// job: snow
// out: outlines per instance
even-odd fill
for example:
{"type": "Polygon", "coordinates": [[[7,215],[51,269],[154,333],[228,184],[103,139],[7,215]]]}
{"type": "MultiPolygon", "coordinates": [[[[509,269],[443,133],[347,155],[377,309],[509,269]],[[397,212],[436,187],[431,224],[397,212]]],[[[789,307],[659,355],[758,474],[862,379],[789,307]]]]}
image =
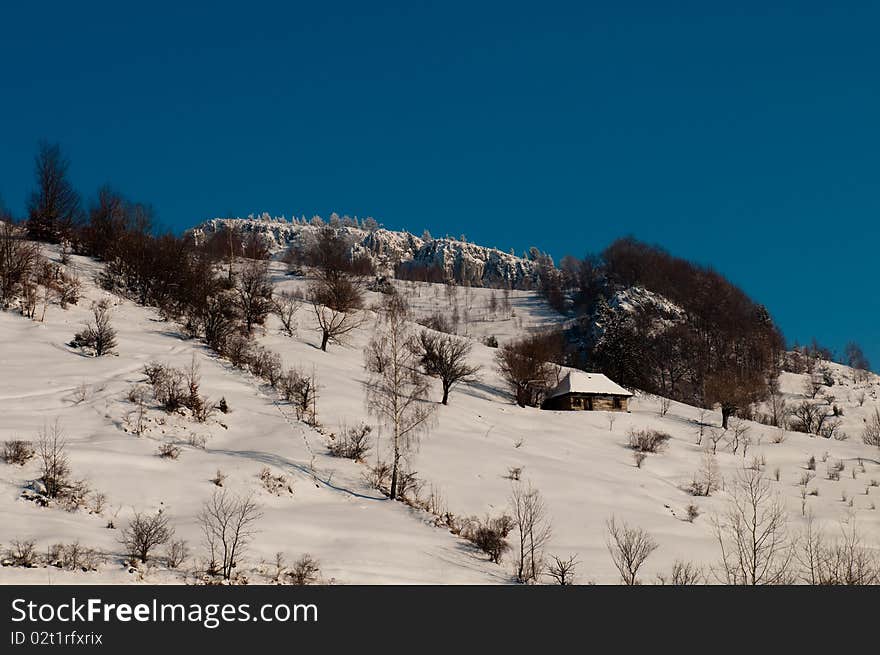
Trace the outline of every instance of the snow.
{"type": "Polygon", "coordinates": [[[586,393],[623,396],[632,396],[633,394],[604,375],[599,373],[589,373],[569,368],[556,388],[548,394],[548,399],[569,393],[586,393]]]}
{"type": "MultiPolygon", "coordinates": [[[[328,455],[326,436],[293,418],[293,410],[252,376],[232,368],[195,341],[183,339],[175,325],[162,321],[153,310],[113,297],[113,323],[119,333],[118,357],[87,358],[65,345],[89,315],[89,302],[106,296],[91,281],[98,264],[74,256],[83,275],[86,297],[68,311],[51,306],[43,324],[0,311],[0,439],[36,439],[39,428],[57,418],[65,430],[73,472],[108,497],[102,513],[44,508],[20,498],[24,486],[38,476],[35,459],[21,467],[0,462],[0,543],[7,547],[13,539],[34,539],[41,552],[53,543],[77,541],[110,554],[98,572],[72,572],[46,568],[0,567],[1,583],[181,583],[193,577],[157,565],[133,574],[123,565],[118,533],[135,511],[164,510],[194,553],[185,569],[204,559],[196,515],[215,487],[211,481],[219,468],[228,475],[223,487],[235,493],[255,493],[264,515],[243,567],[252,583],[267,582],[275,552],[284,552],[289,563],[307,551],[320,561],[323,580],[341,583],[490,584],[512,582],[510,556],[495,565],[461,539],[433,523],[431,515],[385,499],[362,480],[367,466],[328,455]],[[201,366],[203,392],[215,400],[225,397],[232,411],[204,425],[151,408],[149,430],[140,438],[127,431],[126,418],[134,408],[125,396],[131,385],[143,382],[142,366],[153,359],[184,368],[194,355],[201,366]],[[264,466],[293,482],[293,496],[274,496],[261,487],[258,474],[264,466]],[[171,437],[183,448],[178,461],[157,457],[158,444],[171,437]],[[190,435],[207,437],[205,449],[187,444],[190,435]]],[[[507,510],[511,491],[510,468],[522,468],[521,479],[541,491],[554,527],[549,553],[578,556],[578,582],[614,583],[618,579],[605,545],[605,521],[612,516],[648,530],[660,544],[639,576],[648,583],[681,558],[709,567],[720,557],[709,518],[724,508],[729,496],[723,489],[707,498],[694,498],[685,491],[702,459],[707,438],[698,446],[700,409],[674,402],[662,417],[660,399],[637,393],[624,413],[544,411],[513,405],[494,367],[495,350],[480,343],[490,333],[504,340],[560,321],[533,293],[511,292],[512,313],[488,311],[489,289],[471,289],[472,310],[459,332],[474,340],[472,359],[482,366],[479,380],[453,389],[449,406],[437,405],[435,426],[408,459],[409,467],[459,516],[497,514],[507,510]],[[667,449],[636,467],[627,445],[629,429],[660,429],[671,436],[667,449]],[[700,514],[692,523],[685,517],[690,504],[698,505],[700,514]]],[[[775,490],[784,498],[794,534],[804,526],[798,482],[811,455],[819,462],[806,507],[832,536],[841,520],[856,520],[869,545],[880,541],[880,489],[870,483],[880,479],[880,451],[861,442],[862,425],[880,404],[878,379],[856,384],[847,368],[830,364],[836,384],[827,391],[845,411],[841,427],[850,437],[840,442],[748,422],[751,447],[735,456],[719,443],[717,461],[728,484],[740,467],[758,457],[775,490]],[[846,464],[839,481],[827,479],[824,469],[835,459],[846,464]]],[[[297,335],[285,336],[273,316],[258,340],[281,355],[286,365],[315,373],[319,384],[318,418],[326,433],[363,421],[376,425],[365,404],[362,349],[374,331],[373,316],[346,342],[322,352],[312,312],[306,306],[299,311],[297,335]]],[[[417,315],[449,308],[443,285],[401,283],[417,315]]],[[[790,402],[800,402],[805,376],[785,373],[779,383],[790,402]]],[[[276,263],[272,270],[278,289],[301,287],[305,280],[286,276],[276,263]]],[[[370,464],[387,455],[387,435],[378,425],[379,448],[368,456],[370,464]]],[[[711,411],[705,419],[716,430],[721,416],[711,411]]],[[[370,292],[368,304],[377,304],[379,296],[370,292]]],[[[438,381],[432,395],[438,401],[441,394],[438,381]]]]}
{"type": "MultiPolygon", "coordinates": [[[[377,269],[382,275],[392,275],[396,264],[405,261],[442,270],[447,278],[469,286],[482,287],[534,288],[538,280],[538,267],[535,262],[494,248],[487,247],[448,237],[424,240],[406,231],[393,231],[381,228],[370,231],[341,222],[336,228],[340,234],[352,240],[352,255],[365,255],[371,258],[377,269]]],[[[319,227],[301,221],[289,222],[282,218],[272,218],[265,214],[260,218],[215,218],[202,223],[191,230],[197,242],[224,228],[237,227],[245,233],[259,234],[273,254],[278,255],[291,246],[300,247],[314,237],[319,227]]]]}

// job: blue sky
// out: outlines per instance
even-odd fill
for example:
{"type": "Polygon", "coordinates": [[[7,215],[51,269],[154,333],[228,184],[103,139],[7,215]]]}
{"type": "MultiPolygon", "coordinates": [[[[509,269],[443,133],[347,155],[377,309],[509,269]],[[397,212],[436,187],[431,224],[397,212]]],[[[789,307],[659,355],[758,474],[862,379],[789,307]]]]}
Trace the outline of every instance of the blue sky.
{"type": "Polygon", "coordinates": [[[0,196],[19,215],[31,184],[33,153],[40,137],[60,142],[72,162],[72,178],[87,197],[104,182],[153,205],[163,224],[178,231],[209,216],[250,213],[372,215],[389,227],[452,234],[519,252],[533,245],[556,256],[599,251],[617,236],[630,234],[719,269],[769,308],[791,342],[816,337],[839,351],[850,338],[862,343],[877,368],[880,363],[880,306],[876,257],[880,226],[880,51],[878,3],[697,2],[533,3],[215,3],[182,7],[175,3],[5,3],[0,14],[0,196]]]}

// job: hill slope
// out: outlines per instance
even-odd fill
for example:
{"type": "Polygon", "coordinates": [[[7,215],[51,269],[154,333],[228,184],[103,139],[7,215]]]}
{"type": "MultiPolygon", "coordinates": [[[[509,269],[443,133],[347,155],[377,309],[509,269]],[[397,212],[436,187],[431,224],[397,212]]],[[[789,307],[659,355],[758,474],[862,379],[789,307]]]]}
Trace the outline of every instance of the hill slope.
{"type": "MultiPolygon", "coordinates": [[[[0,463],[0,543],[32,538],[41,552],[53,543],[77,541],[110,554],[97,573],[64,572],[51,568],[0,567],[0,582],[177,582],[193,578],[186,571],[205,558],[195,515],[215,488],[211,480],[220,468],[227,476],[224,488],[255,493],[265,515],[243,568],[252,582],[269,581],[275,552],[285,552],[289,562],[307,551],[320,560],[324,577],[343,583],[492,583],[512,581],[509,560],[496,567],[464,541],[433,525],[431,515],[382,498],[362,480],[367,466],[328,456],[326,436],[292,418],[292,410],[252,376],[233,369],[147,309],[114,297],[113,322],[119,331],[118,357],[87,358],[65,345],[88,315],[88,301],[105,295],[89,281],[83,301],[66,312],[52,305],[43,323],[1,312],[0,440],[34,438],[44,422],[58,418],[67,433],[72,470],[108,498],[101,513],[40,507],[21,496],[37,474],[35,460],[22,467],[0,463]],[[225,397],[232,411],[201,424],[151,408],[147,430],[140,438],[130,433],[134,405],[125,398],[132,385],[143,381],[142,366],[152,359],[186,367],[194,355],[201,366],[203,392],[215,400],[225,397]],[[135,512],[161,508],[171,516],[179,537],[187,539],[195,555],[181,572],[160,567],[132,574],[122,564],[119,530],[135,512]],[[258,477],[264,466],[293,482],[293,496],[269,494],[258,477]],[[157,447],[170,438],[183,449],[177,461],[157,457],[157,447]],[[111,518],[118,529],[105,528],[111,518]]],[[[552,412],[512,405],[494,368],[495,350],[478,342],[486,334],[508,338],[557,319],[536,296],[525,291],[512,294],[510,312],[489,313],[491,289],[471,289],[469,319],[460,331],[475,339],[472,358],[483,367],[479,381],[454,390],[449,405],[437,407],[437,423],[409,458],[408,466],[458,517],[508,512],[512,469],[541,492],[554,527],[549,553],[579,557],[578,580],[612,584],[618,579],[605,546],[605,522],[610,516],[647,529],[660,545],[640,575],[645,582],[668,572],[676,559],[690,560],[708,568],[719,559],[709,516],[724,509],[729,496],[725,491],[696,499],[686,491],[702,460],[708,437],[697,445],[701,410],[674,402],[664,414],[660,398],[637,394],[628,414],[552,412]],[[672,436],[667,449],[637,468],[627,446],[629,429],[659,429],[672,436]],[[696,505],[700,516],[688,521],[688,505],[696,505]]],[[[849,440],[825,439],[744,421],[751,444],[735,454],[720,440],[716,459],[727,484],[744,464],[761,466],[786,505],[793,533],[804,527],[799,483],[811,455],[819,462],[806,507],[832,535],[841,520],[856,520],[871,545],[880,542],[880,487],[880,453],[859,439],[864,422],[880,404],[878,378],[857,385],[846,367],[829,365],[836,383],[828,392],[844,411],[841,428],[849,440]],[[836,461],[845,467],[837,481],[825,474],[836,461]]],[[[297,336],[284,336],[273,316],[258,340],[292,365],[315,372],[319,384],[318,419],[328,433],[363,420],[375,425],[365,406],[362,349],[375,329],[371,318],[342,345],[321,353],[312,312],[301,308],[297,336]]],[[[422,313],[440,309],[447,290],[441,285],[396,282],[422,313]]],[[[783,374],[780,387],[790,402],[802,400],[805,376],[783,374]]],[[[275,290],[303,287],[308,280],[288,276],[280,264],[272,264],[275,290]]],[[[377,428],[378,443],[368,462],[387,457],[387,435],[377,428]]],[[[87,259],[73,258],[88,279],[99,266],[87,259]]],[[[711,412],[702,417],[711,430],[720,424],[720,416],[711,412]]],[[[378,294],[369,293],[368,305],[378,302],[378,294]]]]}

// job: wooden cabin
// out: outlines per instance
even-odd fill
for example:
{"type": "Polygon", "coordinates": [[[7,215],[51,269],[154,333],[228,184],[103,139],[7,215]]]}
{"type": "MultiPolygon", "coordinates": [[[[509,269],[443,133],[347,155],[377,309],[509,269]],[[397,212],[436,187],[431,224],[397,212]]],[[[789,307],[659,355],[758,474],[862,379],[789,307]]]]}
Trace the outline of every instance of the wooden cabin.
{"type": "Polygon", "coordinates": [[[588,373],[573,369],[566,373],[560,382],[548,395],[542,405],[542,409],[572,411],[628,411],[628,400],[633,394],[615,383],[604,375],[597,373],[588,373]]]}

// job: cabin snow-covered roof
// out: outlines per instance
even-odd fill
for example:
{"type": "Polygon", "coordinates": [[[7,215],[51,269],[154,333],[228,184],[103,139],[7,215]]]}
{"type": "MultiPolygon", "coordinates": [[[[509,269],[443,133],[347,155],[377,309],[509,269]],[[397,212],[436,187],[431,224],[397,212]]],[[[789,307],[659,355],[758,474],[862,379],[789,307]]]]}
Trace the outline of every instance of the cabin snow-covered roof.
{"type": "Polygon", "coordinates": [[[629,397],[633,394],[604,375],[599,373],[589,373],[578,370],[570,369],[565,375],[557,386],[547,397],[551,398],[571,393],[623,396],[629,397]]]}

